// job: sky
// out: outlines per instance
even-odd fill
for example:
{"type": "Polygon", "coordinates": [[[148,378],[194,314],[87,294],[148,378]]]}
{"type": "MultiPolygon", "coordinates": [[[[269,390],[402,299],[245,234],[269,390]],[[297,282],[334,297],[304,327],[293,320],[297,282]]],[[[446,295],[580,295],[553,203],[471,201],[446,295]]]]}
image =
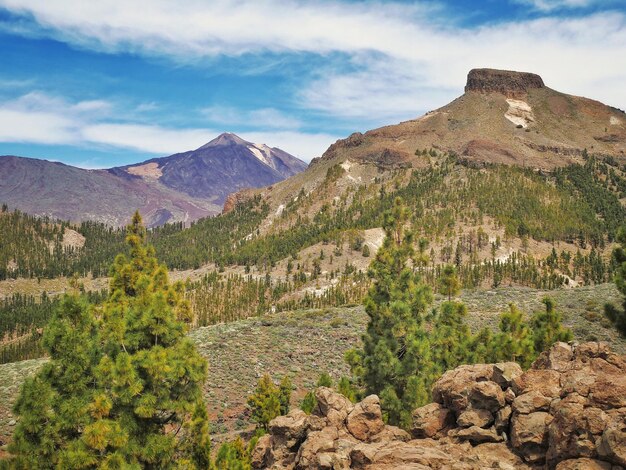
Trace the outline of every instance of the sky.
{"type": "Polygon", "coordinates": [[[185,0],[100,0],[96,2],[69,0],[0,0],[0,155],[18,155],[58,161],[85,168],[105,168],[198,148],[223,132],[233,132],[250,141],[278,147],[306,161],[321,155],[331,143],[350,134],[413,118],[444,105],[462,93],[470,68],[487,67],[540,73],[547,85],[562,92],[590,97],[626,110],[626,0],[435,0],[431,1],[265,0],[185,0]]]}

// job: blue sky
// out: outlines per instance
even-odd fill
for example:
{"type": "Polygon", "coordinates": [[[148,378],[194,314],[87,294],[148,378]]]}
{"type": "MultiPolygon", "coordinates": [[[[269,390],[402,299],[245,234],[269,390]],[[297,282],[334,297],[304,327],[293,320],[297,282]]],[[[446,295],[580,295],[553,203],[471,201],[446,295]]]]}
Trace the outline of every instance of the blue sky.
{"type": "Polygon", "coordinates": [[[277,146],[307,161],[323,152],[332,142],[349,134],[416,117],[461,95],[469,68],[488,67],[530,71],[541,74],[547,85],[564,92],[591,97],[622,109],[626,108],[626,0],[497,0],[404,2],[265,0],[250,2],[227,0],[179,2],[160,0],[78,2],[71,0],[0,0],[0,153],[58,160],[87,168],[109,167],[196,148],[227,130],[254,142],[277,146]]]}

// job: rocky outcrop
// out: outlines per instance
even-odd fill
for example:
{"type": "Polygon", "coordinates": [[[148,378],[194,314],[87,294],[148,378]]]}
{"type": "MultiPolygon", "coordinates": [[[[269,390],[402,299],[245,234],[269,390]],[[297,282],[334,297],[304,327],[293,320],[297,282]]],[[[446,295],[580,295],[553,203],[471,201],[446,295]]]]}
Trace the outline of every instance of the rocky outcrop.
{"type": "Polygon", "coordinates": [[[542,354],[527,372],[514,363],[466,365],[447,372],[433,386],[433,403],[414,410],[411,434],[383,422],[379,399],[373,394],[356,405],[330,389],[322,387],[315,392],[319,404],[310,416],[297,409],[270,422],[270,433],[260,439],[253,456],[253,468],[258,469],[465,469],[556,469],[561,470],[598,469],[617,470],[626,467],[626,357],[612,353],[604,343],[586,343],[579,345],[558,343],[549,351],[542,354]]]}
{"type": "Polygon", "coordinates": [[[241,204],[243,204],[249,200],[254,196],[254,191],[249,189],[245,189],[229,194],[226,199],[223,207],[222,214],[226,214],[232,211],[236,207],[241,204]]]}
{"type": "Polygon", "coordinates": [[[531,89],[542,88],[545,86],[542,78],[538,75],[532,73],[502,70],[484,68],[482,69],[472,69],[468,74],[465,90],[467,92],[473,91],[483,93],[500,93],[508,97],[520,97],[526,93],[531,89]]]}

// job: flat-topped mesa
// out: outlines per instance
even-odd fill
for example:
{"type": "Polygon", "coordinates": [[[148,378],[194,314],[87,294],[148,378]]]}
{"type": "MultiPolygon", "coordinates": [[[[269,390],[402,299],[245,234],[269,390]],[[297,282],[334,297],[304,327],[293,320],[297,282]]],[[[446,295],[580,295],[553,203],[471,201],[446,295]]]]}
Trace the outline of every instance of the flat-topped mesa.
{"type": "Polygon", "coordinates": [[[467,83],[465,89],[466,92],[473,91],[483,93],[500,93],[510,97],[514,97],[525,94],[531,89],[541,88],[545,87],[543,80],[539,75],[531,73],[491,69],[472,69],[468,74],[467,83]]]}

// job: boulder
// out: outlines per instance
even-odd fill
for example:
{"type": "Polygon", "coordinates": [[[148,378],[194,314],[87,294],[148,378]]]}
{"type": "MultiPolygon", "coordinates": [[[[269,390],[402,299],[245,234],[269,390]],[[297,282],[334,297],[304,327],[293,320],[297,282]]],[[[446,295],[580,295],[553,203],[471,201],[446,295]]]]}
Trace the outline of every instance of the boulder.
{"type": "Polygon", "coordinates": [[[301,410],[296,408],[290,411],[287,415],[278,417],[269,422],[269,431],[275,440],[280,440],[284,441],[284,445],[289,449],[297,447],[306,435],[308,424],[308,416],[301,410]]]}
{"type": "Polygon", "coordinates": [[[508,432],[510,423],[510,418],[512,414],[512,410],[511,406],[505,406],[496,413],[494,426],[497,432],[500,433],[504,432],[508,432]]]}
{"type": "Polygon", "coordinates": [[[626,466],[626,409],[622,409],[622,416],[617,416],[609,423],[599,439],[598,438],[597,449],[598,455],[603,459],[618,465],[626,466]]]}
{"type": "Polygon", "coordinates": [[[494,427],[486,429],[476,426],[470,426],[472,427],[455,430],[451,435],[460,439],[469,441],[474,444],[502,442],[504,440],[502,436],[498,435],[494,427]]]}
{"type": "Polygon", "coordinates": [[[253,469],[262,469],[270,467],[270,462],[272,446],[271,440],[272,438],[270,434],[266,434],[259,438],[251,456],[251,465],[253,469]]]}
{"type": "Polygon", "coordinates": [[[346,426],[349,432],[357,439],[364,441],[368,441],[372,436],[377,434],[382,431],[385,425],[382,419],[382,415],[379,398],[375,395],[370,395],[354,407],[347,417],[346,422],[346,426]]]}
{"type": "Polygon", "coordinates": [[[312,414],[326,418],[328,424],[338,426],[342,425],[347,416],[352,410],[354,406],[349,399],[327,387],[320,387],[316,389],[315,394],[317,401],[317,405],[312,414]]]}
{"type": "Polygon", "coordinates": [[[586,458],[580,458],[578,459],[570,459],[562,461],[556,465],[555,470],[612,470],[612,464],[598,460],[586,458]]]}
{"type": "Polygon", "coordinates": [[[411,433],[416,438],[428,438],[433,437],[448,426],[454,424],[454,414],[448,409],[437,403],[431,403],[415,410],[412,416],[412,426],[411,433]]]}
{"type": "Polygon", "coordinates": [[[511,421],[511,446],[524,457],[526,461],[533,462],[541,462],[545,457],[545,451],[548,441],[548,426],[552,420],[552,416],[545,412],[536,412],[528,414],[514,414],[511,421]]]}
{"type": "Polygon", "coordinates": [[[476,426],[484,428],[493,423],[494,419],[493,415],[490,411],[482,409],[472,409],[462,412],[458,417],[456,422],[459,427],[467,427],[476,426]]]}
{"type": "Polygon", "coordinates": [[[483,382],[478,382],[473,385],[470,390],[469,397],[470,404],[473,409],[487,410],[495,413],[506,404],[503,391],[502,391],[501,387],[494,382],[488,381],[483,382]]]}
{"type": "Polygon", "coordinates": [[[522,414],[528,414],[537,411],[547,411],[549,410],[552,399],[544,396],[539,392],[534,390],[516,397],[512,404],[513,411],[522,414]]]}

